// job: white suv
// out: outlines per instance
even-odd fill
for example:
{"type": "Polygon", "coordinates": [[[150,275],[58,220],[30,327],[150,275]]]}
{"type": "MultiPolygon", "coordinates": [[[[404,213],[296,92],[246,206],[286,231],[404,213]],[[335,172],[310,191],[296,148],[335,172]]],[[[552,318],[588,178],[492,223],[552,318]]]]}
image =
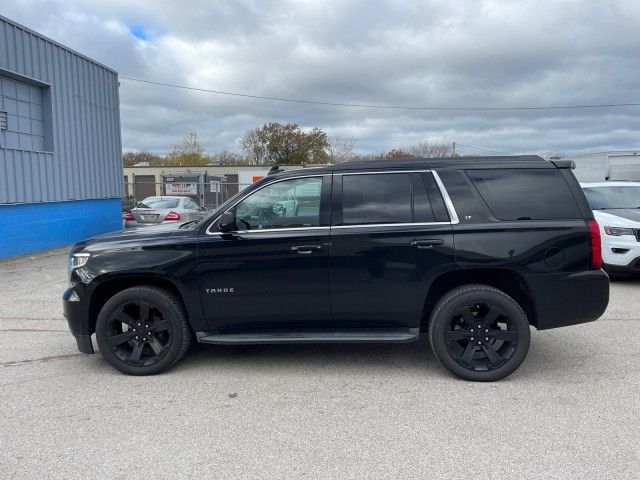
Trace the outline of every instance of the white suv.
{"type": "Polygon", "coordinates": [[[602,245],[602,254],[605,270],[611,273],[627,273],[640,272],[640,183],[632,182],[612,182],[585,183],[581,185],[592,209],[601,231],[602,245]]]}

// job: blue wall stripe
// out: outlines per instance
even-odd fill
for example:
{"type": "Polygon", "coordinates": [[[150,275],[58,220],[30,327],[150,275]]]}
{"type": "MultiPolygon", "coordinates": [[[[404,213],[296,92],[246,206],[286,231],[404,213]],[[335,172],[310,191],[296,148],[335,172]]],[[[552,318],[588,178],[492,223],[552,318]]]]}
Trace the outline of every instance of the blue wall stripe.
{"type": "Polygon", "coordinates": [[[122,202],[120,198],[108,199],[74,201],[31,204],[0,205],[0,258],[5,258],[26,253],[69,245],[93,236],[122,229],[122,202]]]}

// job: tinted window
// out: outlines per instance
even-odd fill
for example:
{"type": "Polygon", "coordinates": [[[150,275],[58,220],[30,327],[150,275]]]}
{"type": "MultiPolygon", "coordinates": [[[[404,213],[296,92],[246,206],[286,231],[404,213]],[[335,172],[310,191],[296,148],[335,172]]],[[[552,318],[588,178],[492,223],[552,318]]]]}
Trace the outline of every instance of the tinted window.
{"type": "Polygon", "coordinates": [[[502,169],[500,170],[468,170],[467,174],[483,197],[494,216],[501,220],[525,220],[574,219],[582,217],[567,184],[557,169],[502,169]]]}
{"type": "Polygon", "coordinates": [[[442,222],[448,222],[450,219],[441,193],[434,178],[432,173],[422,173],[422,179],[428,194],[429,199],[432,209],[435,221],[442,222]]]}
{"type": "Polygon", "coordinates": [[[604,209],[631,208],[635,209],[640,208],[640,186],[603,186],[601,187],[585,187],[584,192],[592,209],[597,210],[604,209]]]}
{"type": "Polygon", "coordinates": [[[149,208],[162,209],[177,208],[179,203],[180,199],[175,198],[157,197],[148,197],[138,204],[136,208],[149,208]]]}
{"type": "Polygon", "coordinates": [[[434,216],[428,194],[420,174],[418,173],[412,173],[412,180],[413,201],[414,209],[414,222],[434,222],[434,216]]]}
{"type": "Polygon", "coordinates": [[[322,178],[318,177],[294,179],[274,183],[256,191],[243,200],[235,207],[236,227],[240,230],[311,227],[320,225],[320,205],[322,178]]]}
{"type": "Polygon", "coordinates": [[[386,223],[412,223],[410,174],[363,174],[361,175],[344,175],[342,179],[343,184],[342,201],[343,224],[348,225],[386,223]]]}
{"type": "Polygon", "coordinates": [[[489,213],[482,199],[473,186],[467,175],[463,171],[443,169],[437,172],[452,202],[458,217],[460,223],[480,223],[489,221],[489,213]]]}

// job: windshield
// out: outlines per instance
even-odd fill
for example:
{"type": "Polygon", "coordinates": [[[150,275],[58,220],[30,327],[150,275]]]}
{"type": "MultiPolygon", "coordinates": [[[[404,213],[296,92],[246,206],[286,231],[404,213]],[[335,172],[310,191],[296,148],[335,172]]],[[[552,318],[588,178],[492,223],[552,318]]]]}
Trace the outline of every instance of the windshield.
{"type": "Polygon", "coordinates": [[[640,208],[640,186],[609,186],[605,187],[585,187],[584,191],[590,205],[593,210],[630,208],[640,208]]]}
{"type": "Polygon", "coordinates": [[[179,203],[179,199],[174,198],[160,197],[148,197],[138,204],[136,208],[146,208],[165,209],[176,208],[179,203]]]}

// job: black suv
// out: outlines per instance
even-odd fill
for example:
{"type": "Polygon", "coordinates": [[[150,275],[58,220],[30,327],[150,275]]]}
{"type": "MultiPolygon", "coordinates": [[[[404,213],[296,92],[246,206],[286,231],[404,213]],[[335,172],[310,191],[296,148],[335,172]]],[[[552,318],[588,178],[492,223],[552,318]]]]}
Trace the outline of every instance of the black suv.
{"type": "Polygon", "coordinates": [[[438,360],[454,374],[468,380],[491,381],[510,375],[523,361],[530,345],[530,326],[546,329],[592,321],[602,315],[608,303],[609,281],[601,266],[599,229],[568,162],[548,162],[535,156],[359,162],[284,172],[274,167],[267,177],[236,195],[205,220],[186,223],[171,231],[161,229],[108,235],[77,243],[69,253],[70,287],[64,294],[64,311],[80,351],[93,354],[92,333],[105,359],[121,372],[137,375],[156,374],[169,368],[185,355],[192,340],[214,344],[414,342],[425,333],[438,360]]]}

